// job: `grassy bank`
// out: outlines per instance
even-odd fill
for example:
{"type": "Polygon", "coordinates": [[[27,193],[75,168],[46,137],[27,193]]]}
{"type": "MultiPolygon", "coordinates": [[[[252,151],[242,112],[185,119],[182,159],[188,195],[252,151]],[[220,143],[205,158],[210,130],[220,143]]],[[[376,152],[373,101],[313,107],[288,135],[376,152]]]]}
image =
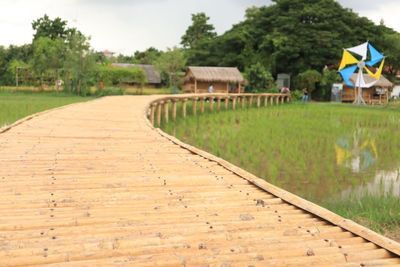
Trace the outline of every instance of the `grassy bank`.
{"type": "Polygon", "coordinates": [[[378,195],[365,194],[359,197],[352,197],[345,199],[334,201],[327,201],[322,203],[322,205],[340,215],[353,220],[368,227],[373,230],[383,233],[389,232],[400,227],[400,197],[388,194],[378,195]]]}
{"type": "Polygon", "coordinates": [[[381,172],[397,170],[400,164],[400,114],[398,110],[379,107],[358,107],[350,105],[315,104],[291,104],[258,109],[247,109],[235,111],[227,111],[182,119],[163,125],[165,131],[188,143],[192,144],[227,160],[282,188],[327,207],[340,214],[353,218],[366,218],[374,224],[374,229],[384,230],[399,226],[399,222],[392,220],[393,216],[382,215],[382,211],[376,203],[384,204],[389,214],[400,217],[400,205],[395,205],[395,199],[385,198],[378,189],[377,174],[381,172]],[[335,199],[337,205],[326,202],[330,199],[335,199]],[[359,209],[353,207],[358,203],[362,203],[359,209]],[[350,207],[345,213],[343,207],[350,207]]]}
{"type": "Polygon", "coordinates": [[[68,94],[58,93],[53,92],[33,93],[18,93],[14,92],[0,91],[0,127],[10,124],[22,118],[35,113],[49,109],[73,103],[87,101],[93,99],[92,97],[81,97],[68,94]]]}

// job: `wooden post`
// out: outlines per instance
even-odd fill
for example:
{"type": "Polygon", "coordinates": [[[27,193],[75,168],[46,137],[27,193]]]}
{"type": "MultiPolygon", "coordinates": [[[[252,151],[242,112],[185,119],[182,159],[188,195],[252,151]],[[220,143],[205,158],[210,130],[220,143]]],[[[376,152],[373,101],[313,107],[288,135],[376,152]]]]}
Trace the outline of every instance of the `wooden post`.
{"type": "Polygon", "coordinates": [[[238,92],[240,95],[241,91],[241,85],[239,81],[238,83],[238,92]]]}
{"type": "Polygon", "coordinates": [[[274,98],[273,100],[274,96],[271,95],[270,98],[270,105],[272,106],[274,104],[273,102],[274,98]]]}
{"type": "Polygon", "coordinates": [[[279,98],[281,97],[277,96],[275,97],[276,105],[279,105],[279,98]]]}
{"type": "Polygon", "coordinates": [[[241,107],[242,109],[245,108],[246,102],[246,98],[244,95],[241,100],[241,107]]]}
{"type": "Polygon", "coordinates": [[[185,118],[186,118],[186,113],[187,99],[183,99],[182,108],[182,117],[185,118]]]}
{"type": "Polygon", "coordinates": [[[250,96],[249,99],[249,107],[252,107],[253,101],[253,96],[250,96]]]}
{"type": "Polygon", "coordinates": [[[19,76],[18,78],[19,71],[19,67],[16,67],[16,87],[20,86],[19,85],[19,76]]]}
{"type": "Polygon", "coordinates": [[[192,101],[192,111],[193,115],[196,115],[197,113],[197,98],[193,98],[192,101]]]}
{"type": "Polygon", "coordinates": [[[158,102],[160,103],[157,103],[157,126],[160,126],[161,124],[161,118],[162,106],[162,102],[158,102]]]}
{"type": "Polygon", "coordinates": [[[217,110],[220,111],[221,107],[221,98],[219,97],[217,97],[217,110]]]}
{"type": "Polygon", "coordinates": [[[209,108],[210,112],[214,112],[213,111],[214,97],[209,97],[209,108]]]}
{"type": "Polygon", "coordinates": [[[200,108],[202,115],[205,111],[204,102],[204,97],[201,97],[200,102],[200,108]]]}
{"type": "Polygon", "coordinates": [[[230,99],[229,101],[230,97],[228,95],[225,99],[224,97],[225,101],[225,110],[228,110],[229,106],[229,103],[230,99]]]}
{"type": "Polygon", "coordinates": [[[257,96],[257,107],[259,108],[261,105],[261,96],[257,96]]]}
{"type": "Polygon", "coordinates": [[[291,96],[289,95],[286,97],[286,101],[287,103],[290,102],[291,96]]]}
{"type": "Polygon", "coordinates": [[[237,98],[235,95],[232,100],[232,110],[235,110],[236,108],[236,104],[237,98]]]}
{"type": "Polygon", "coordinates": [[[226,93],[229,93],[229,82],[227,82],[226,89],[226,93]]]}
{"type": "Polygon", "coordinates": [[[165,101],[163,106],[164,108],[164,119],[167,124],[169,120],[169,101],[167,101],[169,100],[165,101]]]}
{"type": "Polygon", "coordinates": [[[197,80],[195,78],[195,89],[194,93],[197,94],[197,80]]]}
{"type": "Polygon", "coordinates": [[[175,122],[177,115],[177,104],[175,99],[173,100],[172,101],[172,118],[175,122]]]}
{"type": "Polygon", "coordinates": [[[152,125],[154,125],[154,121],[155,109],[154,105],[151,105],[150,110],[150,121],[152,125]]]}
{"type": "Polygon", "coordinates": [[[269,96],[267,95],[265,95],[264,100],[264,106],[268,106],[268,102],[269,96]]]}
{"type": "Polygon", "coordinates": [[[281,104],[285,103],[284,102],[284,100],[285,96],[281,96],[281,104]]]}

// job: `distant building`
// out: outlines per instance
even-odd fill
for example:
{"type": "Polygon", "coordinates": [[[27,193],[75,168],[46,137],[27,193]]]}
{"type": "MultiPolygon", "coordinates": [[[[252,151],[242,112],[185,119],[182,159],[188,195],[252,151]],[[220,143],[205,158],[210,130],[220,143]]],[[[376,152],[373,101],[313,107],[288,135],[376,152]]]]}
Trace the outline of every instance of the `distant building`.
{"type": "Polygon", "coordinates": [[[102,50],[103,55],[107,58],[112,58],[114,55],[116,53],[108,50],[104,50],[103,52],[102,50]]]}
{"type": "Polygon", "coordinates": [[[114,66],[126,68],[131,68],[135,67],[140,68],[145,72],[147,79],[147,86],[152,87],[160,87],[161,85],[161,78],[160,74],[153,65],[134,64],[118,63],[114,63],[110,66],[114,66]]]}
{"type": "Polygon", "coordinates": [[[242,92],[242,84],[245,80],[240,72],[237,68],[229,67],[195,67],[191,66],[193,67],[189,67],[184,78],[185,83],[183,87],[183,92],[196,93],[208,93],[208,89],[212,84],[214,93],[238,93],[242,92]]]}
{"type": "MultiPolygon", "coordinates": [[[[382,75],[381,76],[380,80],[373,86],[369,88],[362,88],[362,94],[363,98],[367,104],[383,104],[388,102],[389,98],[389,91],[394,85],[382,75]]],[[[357,88],[353,86],[349,86],[344,83],[342,93],[342,102],[353,102],[357,94],[357,88]]],[[[364,79],[367,84],[374,81],[372,77],[367,74],[364,74],[364,79]]],[[[353,74],[350,80],[353,84],[356,82],[358,74],[353,74]]]]}

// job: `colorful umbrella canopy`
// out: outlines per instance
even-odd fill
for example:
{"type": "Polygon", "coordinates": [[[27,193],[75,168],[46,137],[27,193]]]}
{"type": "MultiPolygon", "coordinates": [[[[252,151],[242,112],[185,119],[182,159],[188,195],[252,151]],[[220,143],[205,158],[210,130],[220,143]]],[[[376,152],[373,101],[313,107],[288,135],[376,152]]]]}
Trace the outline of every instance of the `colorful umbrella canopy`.
{"type": "Polygon", "coordinates": [[[339,72],[347,85],[351,86],[355,86],[361,88],[368,88],[372,86],[380,79],[384,64],[385,58],[382,54],[375,49],[368,41],[362,44],[354,47],[348,48],[343,50],[342,60],[339,68],[339,72]],[[363,77],[363,69],[369,75],[375,79],[374,82],[366,83],[363,77]],[[358,70],[356,82],[352,83],[350,80],[351,76],[358,70]],[[375,72],[371,71],[368,67],[374,67],[378,64],[380,65],[375,72]],[[361,56],[361,59],[357,59],[353,54],[361,56]]]}

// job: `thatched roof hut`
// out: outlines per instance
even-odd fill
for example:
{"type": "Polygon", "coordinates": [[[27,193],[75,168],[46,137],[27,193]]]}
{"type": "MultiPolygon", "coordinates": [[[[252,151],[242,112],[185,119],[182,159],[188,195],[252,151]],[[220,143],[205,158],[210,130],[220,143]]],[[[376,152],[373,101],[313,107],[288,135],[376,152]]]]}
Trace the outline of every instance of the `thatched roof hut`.
{"type": "MultiPolygon", "coordinates": [[[[371,87],[362,89],[362,96],[366,103],[373,104],[380,104],[387,103],[389,98],[389,89],[395,85],[386,78],[382,74],[380,80],[371,87]]],[[[342,102],[352,102],[355,100],[357,92],[357,88],[353,86],[349,86],[344,83],[342,94],[342,102]]],[[[376,80],[368,74],[364,74],[363,77],[366,83],[370,83],[376,80]]],[[[353,74],[349,80],[354,84],[356,83],[357,77],[358,74],[353,74]]]]}
{"type": "MultiPolygon", "coordinates": [[[[395,85],[394,84],[390,82],[387,78],[382,75],[381,75],[380,79],[373,87],[391,88],[395,85]]],[[[375,79],[369,75],[367,74],[363,74],[363,76],[365,83],[369,83],[375,81],[375,79]]],[[[352,83],[356,83],[358,74],[353,74],[350,79],[350,80],[352,83]]]]}
{"type": "Polygon", "coordinates": [[[245,80],[240,72],[237,68],[231,67],[196,67],[190,66],[187,71],[184,79],[185,83],[184,87],[184,91],[196,93],[204,93],[208,92],[208,88],[212,85],[215,93],[219,92],[222,93],[226,93],[234,91],[240,92],[241,85],[245,80]]]}
{"type": "Polygon", "coordinates": [[[161,84],[161,78],[160,74],[153,65],[137,64],[116,63],[115,63],[112,64],[112,66],[127,68],[137,67],[143,69],[143,70],[145,73],[147,78],[148,84],[152,84],[154,85],[161,84]]]}

